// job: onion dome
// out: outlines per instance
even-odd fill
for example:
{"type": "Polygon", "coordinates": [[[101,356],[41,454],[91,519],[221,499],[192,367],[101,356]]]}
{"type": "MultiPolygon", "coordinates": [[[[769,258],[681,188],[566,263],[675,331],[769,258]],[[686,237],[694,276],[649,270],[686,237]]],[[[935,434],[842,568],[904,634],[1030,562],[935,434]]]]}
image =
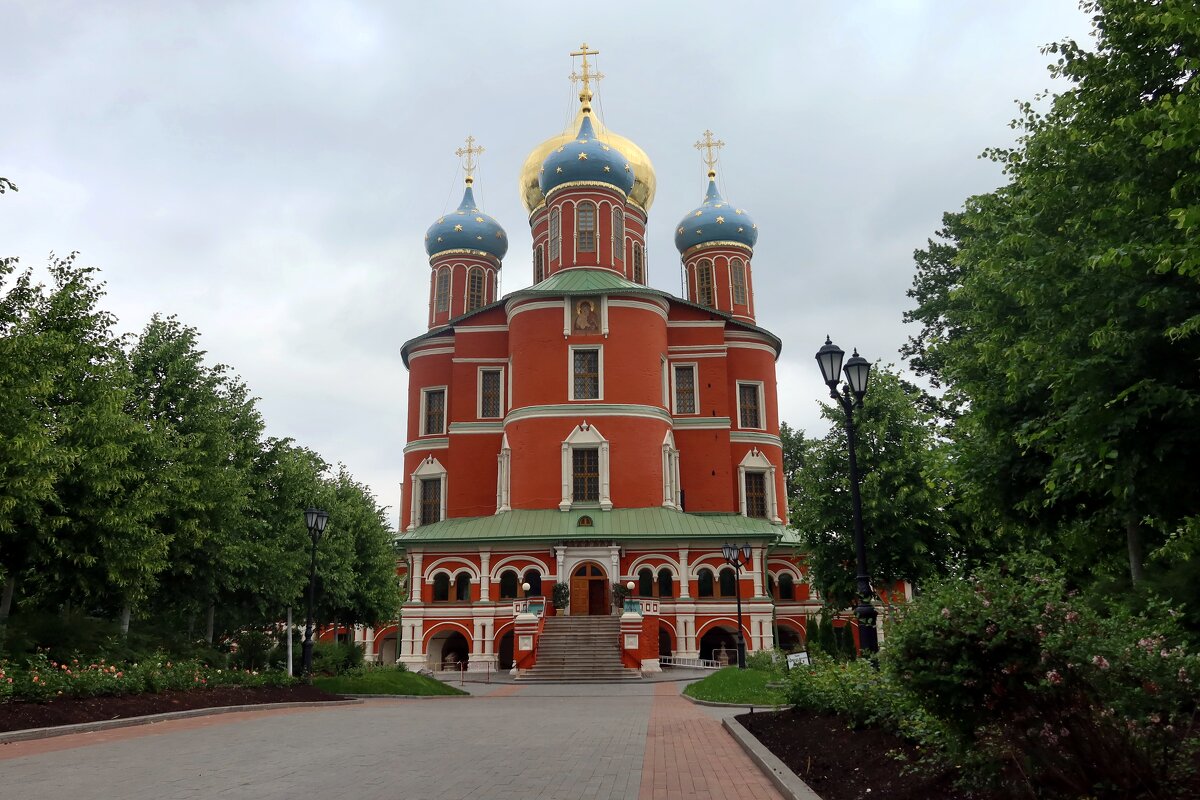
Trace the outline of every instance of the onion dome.
{"type": "Polygon", "coordinates": [[[605,184],[618,189],[627,196],[635,182],[632,166],[619,150],[597,139],[590,114],[585,114],[575,138],[550,152],[543,162],[539,178],[539,187],[543,195],[547,195],[557,187],[569,184],[605,184]]]}
{"type": "Polygon", "coordinates": [[[507,252],[508,242],[505,231],[495,219],[479,210],[473,196],[472,179],[468,177],[463,199],[457,210],[440,218],[430,226],[425,236],[425,245],[427,253],[431,258],[441,253],[449,251],[473,251],[501,260],[507,252]]]}
{"type": "Polygon", "coordinates": [[[730,242],[752,248],[757,241],[758,233],[757,227],[744,209],[734,207],[723,199],[717,189],[715,181],[715,172],[709,171],[710,179],[704,202],[681,220],[676,229],[675,244],[681,255],[700,244],[730,242]]]}

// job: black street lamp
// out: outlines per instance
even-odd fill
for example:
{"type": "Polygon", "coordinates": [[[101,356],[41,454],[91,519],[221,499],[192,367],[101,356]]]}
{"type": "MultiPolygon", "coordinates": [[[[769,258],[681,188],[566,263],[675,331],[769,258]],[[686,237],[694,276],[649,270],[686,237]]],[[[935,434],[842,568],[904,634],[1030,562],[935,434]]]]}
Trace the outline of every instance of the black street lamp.
{"type": "Polygon", "coordinates": [[[843,352],[827,337],[826,343],[815,353],[823,378],[830,390],[831,397],[839,402],[845,414],[845,425],[848,441],[850,478],[853,513],[854,534],[857,559],[857,591],[860,604],[854,609],[859,622],[859,642],[862,650],[871,653],[878,652],[877,613],[871,602],[872,590],[868,573],[863,528],[859,477],[856,459],[856,439],[853,418],[853,409],[862,407],[869,380],[870,364],[855,351],[842,369],[843,352]],[[844,371],[846,378],[839,393],[840,374],[844,371]]]}
{"type": "Polygon", "coordinates": [[[303,673],[311,682],[313,655],[313,626],[317,547],[326,527],[329,516],[327,512],[311,507],[305,511],[306,523],[312,543],[308,595],[306,631],[302,654],[302,667],[303,673]]]}
{"type": "Polygon", "coordinates": [[[740,591],[740,572],[751,561],[751,546],[747,542],[740,547],[726,543],[722,548],[723,557],[735,570],[735,592],[737,603],[737,647],[738,669],[746,669],[746,646],[743,631],[742,609],[740,591]]]}

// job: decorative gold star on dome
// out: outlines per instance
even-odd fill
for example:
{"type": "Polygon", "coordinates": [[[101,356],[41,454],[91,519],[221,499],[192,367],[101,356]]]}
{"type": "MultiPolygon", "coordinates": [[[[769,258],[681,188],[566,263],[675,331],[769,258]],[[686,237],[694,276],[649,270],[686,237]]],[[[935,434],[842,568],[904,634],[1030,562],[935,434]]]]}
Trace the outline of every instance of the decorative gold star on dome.
{"type": "Polygon", "coordinates": [[[680,227],[676,230],[678,235],[683,235],[684,231],[684,227],[680,227]]]}
{"type": "Polygon", "coordinates": [[[505,234],[501,231],[497,231],[495,234],[495,238],[499,239],[503,239],[505,234]]]}
{"type": "Polygon", "coordinates": [[[703,215],[701,210],[697,210],[694,214],[695,217],[699,217],[703,215]]]}
{"type": "Polygon", "coordinates": [[[560,146],[557,150],[557,152],[564,152],[565,148],[565,146],[560,146]]]}
{"type": "Polygon", "coordinates": [[[442,242],[444,237],[440,236],[436,238],[438,242],[442,242]]]}
{"type": "Polygon", "coordinates": [[[715,221],[719,224],[723,224],[725,222],[725,218],[722,216],[717,216],[715,221]]]}
{"type": "Polygon", "coordinates": [[[624,171],[628,172],[632,170],[627,162],[624,166],[624,171]]]}
{"type": "Polygon", "coordinates": [[[474,218],[476,222],[482,223],[485,221],[483,217],[482,216],[478,216],[474,218]]]}
{"type": "Polygon", "coordinates": [[[610,146],[605,145],[601,145],[602,150],[607,152],[611,150],[610,146]]]}
{"type": "Polygon", "coordinates": [[[702,235],[702,229],[699,228],[695,230],[697,235],[702,235]]]}
{"type": "Polygon", "coordinates": [[[464,226],[460,224],[456,224],[454,227],[455,232],[456,231],[462,231],[464,226]]]}
{"type": "Polygon", "coordinates": [[[752,229],[757,230],[757,225],[755,224],[751,225],[752,229]]]}
{"type": "Polygon", "coordinates": [[[603,166],[603,171],[607,173],[607,172],[611,172],[611,167],[607,165],[603,166]]]}
{"type": "Polygon", "coordinates": [[[586,144],[590,141],[585,137],[580,139],[576,140],[578,144],[586,144]]]}
{"type": "Polygon", "coordinates": [[[460,210],[455,212],[457,213],[455,214],[462,216],[466,215],[466,211],[460,210]]]}
{"type": "Polygon", "coordinates": [[[445,219],[444,215],[443,217],[441,217],[436,221],[440,224],[444,223],[445,219]]]}
{"type": "Polygon", "coordinates": [[[737,209],[735,209],[735,213],[738,214],[744,214],[744,210],[739,208],[737,209]]]}
{"type": "Polygon", "coordinates": [[[576,160],[587,160],[587,155],[585,152],[580,152],[578,155],[578,159],[576,160]]]}
{"type": "Polygon", "coordinates": [[[563,172],[563,168],[560,166],[558,167],[556,167],[556,173],[561,173],[563,172]]]}
{"type": "Polygon", "coordinates": [[[744,227],[740,226],[737,228],[737,232],[740,233],[744,232],[744,227]]]}
{"type": "Polygon", "coordinates": [[[482,241],[483,240],[483,236],[481,235],[477,235],[477,237],[476,237],[478,241],[482,241]]]}

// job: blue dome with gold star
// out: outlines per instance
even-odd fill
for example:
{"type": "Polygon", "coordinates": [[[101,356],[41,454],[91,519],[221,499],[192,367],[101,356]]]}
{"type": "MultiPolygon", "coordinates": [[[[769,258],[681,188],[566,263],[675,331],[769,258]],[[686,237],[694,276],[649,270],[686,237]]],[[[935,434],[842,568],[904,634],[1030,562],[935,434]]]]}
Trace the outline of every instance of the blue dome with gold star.
{"type": "Polygon", "coordinates": [[[757,227],[744,209],[734,207],[722,198],[716,187],[714,173],[710,172],[710,180],[703,204],[682,219],[676,228],[675,245],[681,254],[700,244],[719,242],[732,242],[752,248],[757,241],[758,233],[757,227]]]}
{"type": "Polygon", "coordinates": [[[425,237],[426,253],[431,257],[443,252],[455,250],[469,250],[480,251],[501,260],[507,252],[508,244],[506,233],[495,219],[479,210],[475,202],[471,185],[469,181],[458,209],[440,218],[430,226],[425,237]]]}
{"type": "Polygon", "coordinates": [[[548,195],[554,189],[565,184],[574,183],[608,184],[628,195],[635,182],[635,175],[629,162],[619,150],[597,139],[590,114],[585,113],[578,132],[574,140],[566,142],[550,153],[543,162],[539,177],[539,186],[543,195],[548,195]]]}

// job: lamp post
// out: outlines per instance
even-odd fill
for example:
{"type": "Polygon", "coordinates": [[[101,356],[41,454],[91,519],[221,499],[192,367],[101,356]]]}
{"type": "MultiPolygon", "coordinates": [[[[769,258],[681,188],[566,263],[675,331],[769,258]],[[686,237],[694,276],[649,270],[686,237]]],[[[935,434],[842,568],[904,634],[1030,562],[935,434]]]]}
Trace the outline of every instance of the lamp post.
{"type": "Polygon", "coordinates": [[[309,507],[305,512],[305,521],[312,541],[305,638],[303,643],[302,662],[303,673],[311,682],[313,653],[313,626],[317,547],[325,529],[328,519],[328,513],[318,509],[309,507]]]}
{"type": "Polygon", "coordinates": [[[751,548],[748,542],[740,547],[726,543],[722,548],[724,560],[735,568],[735,593],[737,604],[737,648],[738,668],[744,670],[746,666],[746,645],[743,630],[742,609],[740,591],[740,572],[751,560],[751,548]]]}
{"type": "Polygon", "coordinates": [[[861,650],[871,653],[878,652],[878,643],[876,621],[877,613],[870,601],[872,590],[868,573],[863,528],[859,477],[856,458],[856,438],[852,409],[862,407],[869,380],[870,364],[855,351],[842,370],[844,351],[833,344],[827,335],[826,343],[815,353],[824,381],[829,388],[831,397],[839,402],[844,412],[849,452],[849,465],[857,566],[857,589],[859,603],[855,610],[859,623],[859,637],[861,650]],[[840,374],[844,371],[846,378],[839,393],[840,374]]]}

